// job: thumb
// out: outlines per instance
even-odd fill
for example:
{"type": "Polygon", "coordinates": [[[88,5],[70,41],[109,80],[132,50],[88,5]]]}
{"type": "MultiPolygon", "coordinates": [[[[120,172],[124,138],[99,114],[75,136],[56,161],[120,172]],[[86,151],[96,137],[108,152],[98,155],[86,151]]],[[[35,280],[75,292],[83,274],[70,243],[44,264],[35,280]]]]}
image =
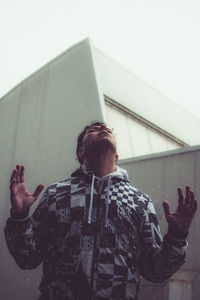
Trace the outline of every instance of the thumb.
{"type": "Polygon", "coordinates": [[[163,201],[163,206],[165,214],[166,220],[170,214],[170,209],[168,201],[163,201]]]}
{"type": "Polygon", "coordinates": [[[36,201],[39,195],[42,191],[44,187],[44,185],[43,184],[39,184],[35,190],[33,194],[33,195],[35,199],[35,201],[36,201]]]}

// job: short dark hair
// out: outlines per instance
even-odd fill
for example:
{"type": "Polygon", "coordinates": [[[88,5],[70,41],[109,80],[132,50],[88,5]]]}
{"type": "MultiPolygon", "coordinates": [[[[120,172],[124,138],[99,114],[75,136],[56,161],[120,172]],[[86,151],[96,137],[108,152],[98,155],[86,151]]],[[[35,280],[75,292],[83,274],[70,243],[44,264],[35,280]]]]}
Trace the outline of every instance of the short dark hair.
{"type": "Polygon", "coordinates": [[[86,126],[85,127],[80,134],[79,134],[77,139],[76,154],[78,160],[81,164],[83,163],[83,159],[79,157],[78,153],[79,149],[83,146],[83,139],[87,130],[92,127],[95,126],[100,126],[104,124],[105,124],[105,122],[95,121],[92,122],[92,123],[86,126]]]}

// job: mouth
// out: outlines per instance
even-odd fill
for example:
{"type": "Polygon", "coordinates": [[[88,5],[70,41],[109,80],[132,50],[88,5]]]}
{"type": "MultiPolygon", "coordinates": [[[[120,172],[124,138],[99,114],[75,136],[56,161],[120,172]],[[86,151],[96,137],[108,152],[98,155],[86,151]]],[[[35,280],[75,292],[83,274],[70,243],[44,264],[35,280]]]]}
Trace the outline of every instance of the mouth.
{"type": "Polygon", "coordinates": [[[109,136],[109,133],[107,132],[101,132],[100,131],[99,136],[109,136]]]}

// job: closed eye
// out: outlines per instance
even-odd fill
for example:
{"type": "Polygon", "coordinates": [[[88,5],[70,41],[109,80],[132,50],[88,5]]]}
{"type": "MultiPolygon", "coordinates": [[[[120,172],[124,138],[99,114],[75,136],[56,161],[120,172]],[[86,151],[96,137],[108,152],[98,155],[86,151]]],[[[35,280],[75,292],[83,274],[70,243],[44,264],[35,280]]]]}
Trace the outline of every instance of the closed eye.
{"type": "MultiPolygon", "coordinates": [[[[99,126],[95,127],[93,127],[87,130],[89,131],[86,132],[91,133],[92,132],[101,130],[101,127],[99,126]]],[[[113,133],[113,129],[106,128],[106,131],[110,133],[113,133]]]]}

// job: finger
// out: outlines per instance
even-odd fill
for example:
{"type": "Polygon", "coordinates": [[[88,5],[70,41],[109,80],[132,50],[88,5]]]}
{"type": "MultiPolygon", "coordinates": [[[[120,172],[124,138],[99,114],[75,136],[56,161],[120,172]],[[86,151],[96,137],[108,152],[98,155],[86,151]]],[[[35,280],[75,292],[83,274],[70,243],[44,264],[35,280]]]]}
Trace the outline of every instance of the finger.
{"type": "Polygon", "coordinates": [[[188,184],[186,187],[186,194],[185,203],[187,206],[190,202],[190,187],[188,184]]]}
{"type": "Polygon", "coordinates": [[[193,191],[190,191],[190,201],[189,206],[191,209],[195,200],[195,196],[193,191]]]}
{"type": "Polygon", "coordinates": [[[22,165],[20,169],[19,178],[20,178],[20,182],[23,183],[24,183],[24,165],[22,165]]]}
{"type": "Polygon", "coordinates": [[[18,174],[17,176],[18,171],[17,168],[15,168],[12,173],[10,181],[10,188],[12,188],[14,184],[16,184],[18,181],[18,174]]]}
{"type": "Polygon", "coordinates": [[[20,166],[18,163],[16,166],[16,183],[19,183],[20,181],[19,174],[20,170],[20,166]]]}
{"type": "Polygon", "coordinates": [[[193,204],[191,208],[192,209],[192,213],[195,213],[197,209],[198,206],[197,201],[198,200],[194,199],[193,204]]]}
{"type": "Polygon", "coordinates": [[[16,184],[16,178],[14,177],[10,182],[10,188],[12,191],[13,188],[16,184]]]}
{"type": "Polygon", "coordinates": [[[178,193],[178,205],[181,206],[183,205],[184,199],[183,195],[182,190],[179,186],[177,189],[178,193]]]}
{"type": "Polygon", "coordinates": [[[170,209],[168,201],[163,201],[163,206],[165,214],[166,220],[170,214],[170,209]]]}
{"type": "Polygon", "coordinates": [[[16,175],[17,171],[18,170],[14,169],[11,176],[10,180],[10,184],[11,184],[14,182],[12,181],[16,181],[16,175]]]}
{"type": "Polygon", "coordinates": [[[45,185],[42,184],[38,185],[33,194],[33,195],[35,199],[35,201],[36,201],[39,195],[42,191],[44,187],[44,186],[45,185]]]}
{"type": "Polygon", "coordinates": [[[14,177],[11,182],[10,180],[10,189],[15,183],[16,185],[16,179],[14,177]]]}

